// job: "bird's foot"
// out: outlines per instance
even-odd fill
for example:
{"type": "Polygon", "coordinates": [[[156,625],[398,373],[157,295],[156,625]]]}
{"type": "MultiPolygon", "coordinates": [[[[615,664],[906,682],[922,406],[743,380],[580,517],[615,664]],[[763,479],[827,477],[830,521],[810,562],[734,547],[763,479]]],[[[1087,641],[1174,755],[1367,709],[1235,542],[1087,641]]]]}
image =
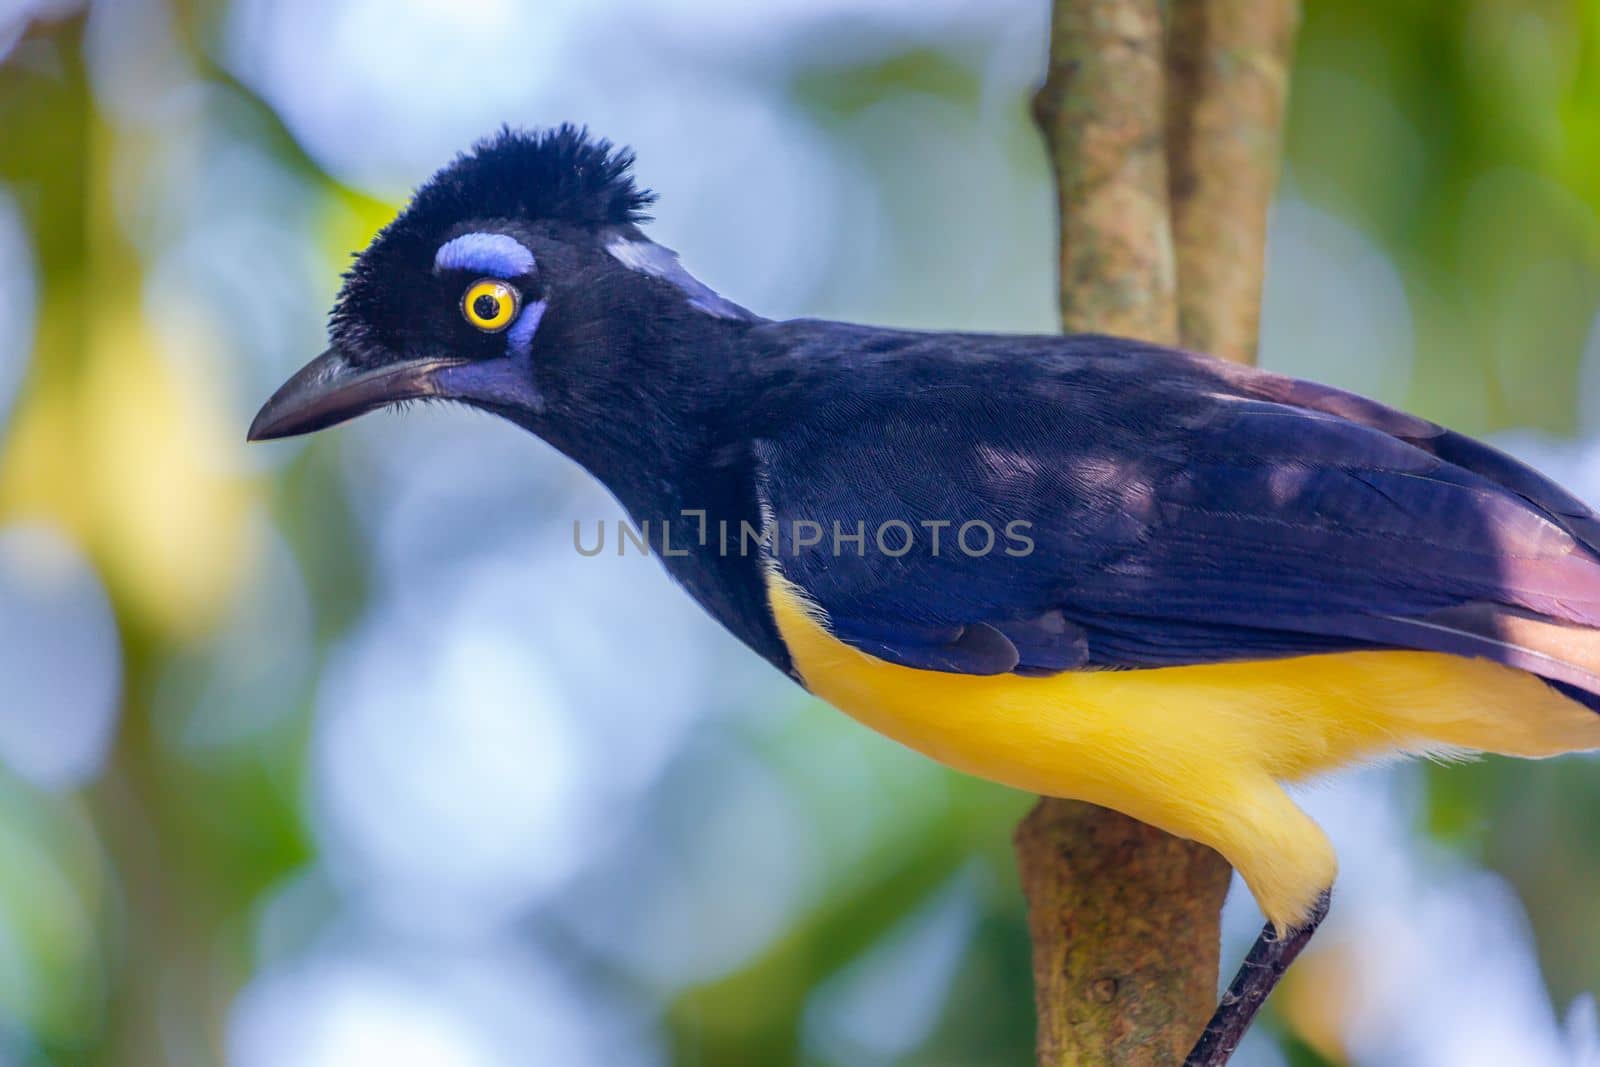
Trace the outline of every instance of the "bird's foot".
{"type": "Polygon", "coordinates": [[[1258,1011],[1290,965],[1304,948],[1328,912],[1332,891],[1324,891],[1306,922],[1280,937],[1271,923],[1267,924],[1249,952],[1204,1031],[1185,1061],[1185,1067],[1222,1067],[1228,1062],[1258,1011]]]}

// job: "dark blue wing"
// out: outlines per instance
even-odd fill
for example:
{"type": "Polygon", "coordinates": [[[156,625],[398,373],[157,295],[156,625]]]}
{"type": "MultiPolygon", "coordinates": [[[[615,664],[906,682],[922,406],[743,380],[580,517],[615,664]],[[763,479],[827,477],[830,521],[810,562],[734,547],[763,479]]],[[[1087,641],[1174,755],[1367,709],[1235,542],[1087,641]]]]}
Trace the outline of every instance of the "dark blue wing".
{"type": "Polygon", "coordinates": [[[933,340],[902,350],[893,365],[874,364],[779,435],[757,444],[760,492],[779,529],[778,566],[827,612],[835,636],[873,655],[912,667],[980,674],[1181,665],[1368,648],[1410,648],[1486,657],[1595,694],[1600,685],[1600,519],[1559,486],[1486,445],[1359,397],[1269,374],[1103,337],[1036,341],[1021,363],[972,358],[972,350],[1003,339],[947,339],[967,350],[962,359],[941,361],[933,340]],[[796,520],[822,527],[822,541],[803,546],[787,535],[796,520]],[[902,523],[916,534],[910,552],[882,552],[873,534],[887,527],[892,550],[904,543],[902,523]],[[954,539],[962,524],[972,524],[965,546],[954,539]],[[867,530],[864,552],[848,535],[867,530]]]}

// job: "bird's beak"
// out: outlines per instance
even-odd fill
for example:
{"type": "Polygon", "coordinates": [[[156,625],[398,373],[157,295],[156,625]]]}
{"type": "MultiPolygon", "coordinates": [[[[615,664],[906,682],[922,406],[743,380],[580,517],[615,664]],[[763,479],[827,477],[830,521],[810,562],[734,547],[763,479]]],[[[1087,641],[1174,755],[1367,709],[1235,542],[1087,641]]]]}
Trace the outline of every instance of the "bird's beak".
{"type": "Polygon", "coordinates": [[[398,401],[440,395],[437,373],[462,361],[438,358],[403,361],[371,369],[355,368],[338,349],[329,349],[292,376],[265,404],[255,417],[246,435],[249,441],[267,440],[312,432],[353,418],[368,411],[398,401]]]}

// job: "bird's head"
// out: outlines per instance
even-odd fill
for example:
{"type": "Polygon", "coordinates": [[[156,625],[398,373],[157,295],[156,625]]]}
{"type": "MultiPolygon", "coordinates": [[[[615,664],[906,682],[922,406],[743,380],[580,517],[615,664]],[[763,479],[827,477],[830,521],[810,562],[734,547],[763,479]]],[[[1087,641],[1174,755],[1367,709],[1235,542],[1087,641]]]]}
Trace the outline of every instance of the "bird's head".
{"type": "Polygon", "coordinates": [[[377,235],[348,272],[330,320],[330,348],[297,373],[262,407],[248,432],[251,441],[311,432],[400,401],[435,398],[462,401],[537,429],[548,408],[579,404],[641,369],[626,362],[655,335],[671,335],[692,319],[748,321],[749,313],[720,297],[684,271],[671,251],[649,241],[637,228],[654,196],[636,186],[630,174],[632,155],[569,125],[535,134],[504,130],[448,165],[418,190],[408,207],[377,235]]]}

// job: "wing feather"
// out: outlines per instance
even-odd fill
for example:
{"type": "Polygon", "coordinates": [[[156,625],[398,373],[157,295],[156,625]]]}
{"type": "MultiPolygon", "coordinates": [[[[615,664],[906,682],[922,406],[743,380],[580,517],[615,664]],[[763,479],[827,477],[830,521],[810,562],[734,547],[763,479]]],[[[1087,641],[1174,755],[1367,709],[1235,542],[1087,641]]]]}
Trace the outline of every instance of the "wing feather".
{"type": "Polygon", "coordinates": [[[823,608],[839,638],[892,662],[938,670],[986,673],[1153,667],[1371,648],[1410,648],[1489,658],[1589,694],[1600,694],[1600,519],[1568,491],[1489,446],[1353,394],[1127,342],[1077,337],[1062,344],[1088,347],[1081,358],[1044,359],[1039,373],[979,376],[946,369],[937,387],[858,391],[756,448],[761,495],[780,524],[798,519],[869,530],[867,554],[842,557],[827,544],[789,551],[775,562],[823,608]],[[996,529],[1026,521],[1033,550],[1022,556],[951,551],[948,531],[974,520],[996,529]],[[902,557],[872,552],[870,531],[888,522],[945,524],[945,552],[932,553],[925,538],[902,557]]]}

